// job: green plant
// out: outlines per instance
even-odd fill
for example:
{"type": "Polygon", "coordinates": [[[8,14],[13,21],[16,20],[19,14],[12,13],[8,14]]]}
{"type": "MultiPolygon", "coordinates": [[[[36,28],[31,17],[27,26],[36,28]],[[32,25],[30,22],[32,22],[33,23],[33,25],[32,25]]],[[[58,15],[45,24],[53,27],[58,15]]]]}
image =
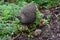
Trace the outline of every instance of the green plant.
{"type": "Polygon", "coordinates": [[[36,25],[39,24],[43,16],[43,15],[38,9],[37,7],[36,18],[36,22],[35,20],[36,25]]]}
{"type": "Polygon", "coordinates": [[[17,5],[13,4],[6,4],[8,5],[4,4],[6,5],[0,5],[0,37],[2,37],[2,39],[6,37],[5,36],[9,35],[7,36],[12,35],[14,34],[14,32],[18,31],[18,27],[20,20],[19,21],[16,17],[20,9],[21,8],[17,5]]]}
{"type": "Polygon", "coordinates": [[[15,0],[15,4],[16,4],[21,7],[27,4],[28,3],[23,0],[15,0]]]}
{"type": "Polygon", "coordinates": [[[28,38],[33,38],[34,36],[30,34],[29,33],[28,38]]]}
{"type": "Polygon", "coordinates": [[[59,4],[59,0],[22,0],[29,3],[32,2],[33,2],[39,5],[39,6],[43,6],[48,9],[49,8],[52,6],[55,7],[59,4]]]}
{"type": "Polygon", "coordinates": [[[4,0],[0,0],[0,5],[4,4],[4,0]]]}

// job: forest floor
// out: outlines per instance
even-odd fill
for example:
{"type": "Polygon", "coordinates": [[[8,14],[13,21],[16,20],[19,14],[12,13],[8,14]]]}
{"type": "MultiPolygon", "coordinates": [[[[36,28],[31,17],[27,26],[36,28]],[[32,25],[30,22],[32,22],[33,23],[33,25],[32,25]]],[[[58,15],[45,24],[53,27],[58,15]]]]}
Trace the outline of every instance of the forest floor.
{"type": "MultiPolygon", "coordinates": [[[[35,37],[34,38],[29,38],[27,37],[27,34],[23,35],[20,34],[14,40],[60,40],[60,13],[56,14],[55,13],[52,13],[52,17],[51,17],[50,23],[47,25],[45,27],[41,28],[42,32],[41,35],[35,37]]],[[[50,10],[50,9],[49,9],[50,10]]],[[[51,10],[52,10],[52,9],[51,10]]],[[[60,10],[59,10],[60,11],[60,10]]],[[[52,12],[52,11],[51,12],[52,12]]],[[[48,12],[47,12],[48,13],[48,12]]]]}

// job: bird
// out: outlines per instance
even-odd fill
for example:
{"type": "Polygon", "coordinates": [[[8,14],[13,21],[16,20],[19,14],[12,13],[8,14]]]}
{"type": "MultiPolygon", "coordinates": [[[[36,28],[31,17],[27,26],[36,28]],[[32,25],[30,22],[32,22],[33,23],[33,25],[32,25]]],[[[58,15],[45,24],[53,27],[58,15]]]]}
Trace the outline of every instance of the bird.
{"type": "Polygon", "coordinates": [[[17,16],[17,17],[20,21],[22,24],[27,24],[25,25],[30,24],[34,23],[35,19],[36,21],[36,4],[34,3],[29,3],[25,5],[21,8],[21,9],[18,15],[17,16]]]}

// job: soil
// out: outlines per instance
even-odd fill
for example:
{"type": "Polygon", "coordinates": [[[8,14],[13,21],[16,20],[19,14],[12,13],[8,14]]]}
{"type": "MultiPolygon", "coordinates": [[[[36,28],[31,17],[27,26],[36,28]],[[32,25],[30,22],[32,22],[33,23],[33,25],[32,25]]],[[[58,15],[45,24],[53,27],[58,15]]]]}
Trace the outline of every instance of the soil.
{"type": "Polygon", "coordinates": [[[23,35],[19,34],[19,36],[18,36],[13,40],[60,40],[60,13],[56,14],[52,12],[54,11],[51,11],[52,15],[51,13],[52,16],[49,24],[42,28],[41,27],[42,32],[41,35],[37,36],[33,38],[29,38],[28,39],[27,34],[23,35]]]}

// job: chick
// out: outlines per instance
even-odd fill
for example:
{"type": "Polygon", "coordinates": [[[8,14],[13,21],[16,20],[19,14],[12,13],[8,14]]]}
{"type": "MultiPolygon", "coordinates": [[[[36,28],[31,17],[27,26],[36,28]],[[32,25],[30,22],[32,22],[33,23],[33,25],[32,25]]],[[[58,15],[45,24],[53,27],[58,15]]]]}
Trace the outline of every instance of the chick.
{"type": "Polygon", "coordinates": [[[18,16],[17,17],[21,22],[23,24],[29,24],[33,23],[36,19],[36,5],[34,3],[30,3],[22,7],[20,12],[18,16]]]}

